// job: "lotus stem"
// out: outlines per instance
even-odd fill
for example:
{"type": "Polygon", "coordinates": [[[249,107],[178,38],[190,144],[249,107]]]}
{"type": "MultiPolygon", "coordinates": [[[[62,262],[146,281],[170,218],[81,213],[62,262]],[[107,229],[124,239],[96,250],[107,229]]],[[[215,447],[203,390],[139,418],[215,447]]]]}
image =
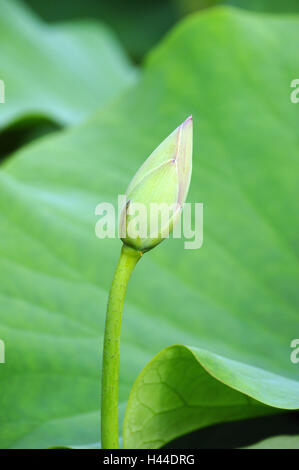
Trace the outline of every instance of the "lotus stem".
{"type": "Polygon", "coordinates": [[[122,248],[120,258],[116,268],[109,296],[107,309],[104,338],[102,376],[102,392],[101,415],[101,443],[103,449],[119,449],[119,443],[118,415],[119,387],[119,361],[120,341],[122,312],[128,283],[135,266],[141,257],[142,253],[124,245],[122,248]]]}

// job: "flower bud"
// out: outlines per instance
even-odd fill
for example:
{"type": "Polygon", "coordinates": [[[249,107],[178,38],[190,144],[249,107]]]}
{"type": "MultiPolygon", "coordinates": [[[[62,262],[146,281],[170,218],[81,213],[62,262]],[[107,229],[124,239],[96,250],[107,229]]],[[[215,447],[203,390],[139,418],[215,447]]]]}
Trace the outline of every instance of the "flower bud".
{"type": "Polygon", "coordinates": [[[151,249],[169,235],[178,220],[189,189],[192,167],[192,116],[190,116],[160,144],[142,165],[133,178],[126,192],[126,205],[122,211],[120,221],[120,235],[123,243],[139,251],[145,252],[151,249]]]}

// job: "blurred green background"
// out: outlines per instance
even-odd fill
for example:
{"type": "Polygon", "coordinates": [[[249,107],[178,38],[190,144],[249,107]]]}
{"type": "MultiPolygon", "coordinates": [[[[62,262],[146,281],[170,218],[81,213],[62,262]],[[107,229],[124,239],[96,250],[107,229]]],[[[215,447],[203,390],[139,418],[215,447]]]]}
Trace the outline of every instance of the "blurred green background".
{"type": "Polygon", "coordinates": [[[78,18],[97,19],[106,23],[113,29],[134,60],[140,62],[144,56],[167,32],[173,26],[184,16],[200,10],[218,5],[230,5],[254,11],[284,13],[299,12],[299,6],[297,0],[272,0],[231,0],[227,1],[215,0],[158,0],[146,1],[130,0],[125,2],[118,0],[113,0],[109,2],[86,0],[65,0],[61,2],[41,2],[37,0],[28,0],[27,3],[43,18],[47,21],[55,22],[78,18]]]}
{"type": "MultiPolygon", "coordinates": [[[[110,27],[113,32],[122,45],[133,62],[140,65],[148,53],[167,33],[173,26],[186,16],[198,11],[220,5],[230,5],[251,11],[286,14],[299,13],[299,3],[295,0],[284,1],[280,0],[226,0],[155,0],[147,1],[129,0],[125,2],[118,0],[112,0],[108,2],[92,0],[69,0],[46,2],[41,2],[37,0],[24,0],[23,3],[28,6],[37,17],[51,24],[79,21],[86,21],[90,23],[97,21],[110,27]]],[[[4,157],[25,143],[49,132],[56,131],[59,127],[57,122],[51,121],[46,117],[41,121],[35,118],[23,120],[12,128],[2,131],[0,146],[0,158],[4,157]]]]}

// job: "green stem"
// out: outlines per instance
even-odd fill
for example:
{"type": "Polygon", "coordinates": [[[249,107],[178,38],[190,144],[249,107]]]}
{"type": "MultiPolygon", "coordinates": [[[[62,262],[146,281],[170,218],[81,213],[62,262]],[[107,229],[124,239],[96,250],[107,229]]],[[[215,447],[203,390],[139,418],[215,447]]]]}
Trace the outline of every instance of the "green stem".
{"type": "Polygon", "coordinates": [[[101,440],[103,449],[115,449],[119,448],[118,428],[118,393],[119,371],[119,358],[120,340],[122,311],[127,287],[132,271],[140,258],[142,253],[124,245],[122,248],[120,258],[113,279],[108,301],[105,329],[103,355],[102,378],[102,393],[101,416],[101,440]]]}

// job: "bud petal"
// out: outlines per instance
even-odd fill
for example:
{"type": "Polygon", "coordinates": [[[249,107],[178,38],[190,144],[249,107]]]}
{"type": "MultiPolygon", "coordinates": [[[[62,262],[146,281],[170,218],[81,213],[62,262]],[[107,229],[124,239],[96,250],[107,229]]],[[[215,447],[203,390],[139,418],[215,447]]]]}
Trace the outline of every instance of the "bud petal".
{"type": "Polygon", "coordinates": [[[167,237],[178,219],[189,189],[192,169],[192,115],[160,144],[143,164],[133,178],[126,192],[127,203],[121,214],[120,227],[123,242],[139,251],[148,251],[167,237]],[[138,216],[138,224],[134,224],[134,207],[138,205],[139,211],[143,207],[143,214],[138,216]],[[160,215],[163,211],[165,216],[160,215]]]}

